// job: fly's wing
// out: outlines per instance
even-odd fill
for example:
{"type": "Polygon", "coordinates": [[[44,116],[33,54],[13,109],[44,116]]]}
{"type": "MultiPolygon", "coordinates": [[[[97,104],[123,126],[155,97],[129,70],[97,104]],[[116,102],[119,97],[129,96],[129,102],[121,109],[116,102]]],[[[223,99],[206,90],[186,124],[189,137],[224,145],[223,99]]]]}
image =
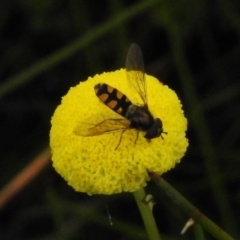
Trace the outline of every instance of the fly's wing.
{"type": "Polygon", "coordinates": [[[111,132],[116,131],[124,130],[128,128],[130,128],[130,121],[126,119],[106,119],[96,124],[92,123],[91,123],[88,121],[79,122],[73,130],[74,134],[85,137],[90,136],[95,136],[100,135],[111,132]]]}
{"type": "Polygon", "coordinates": [[[137,44],[133,43],[130,47],[130,48],[127,55],[126,62],[126,66],[127,78],[130,83],[140,96],[145,106],[146,104],[147,106],[147,95],[146,90],[147,86],[146,86],[144,62],[141,50],[137,44]]]}

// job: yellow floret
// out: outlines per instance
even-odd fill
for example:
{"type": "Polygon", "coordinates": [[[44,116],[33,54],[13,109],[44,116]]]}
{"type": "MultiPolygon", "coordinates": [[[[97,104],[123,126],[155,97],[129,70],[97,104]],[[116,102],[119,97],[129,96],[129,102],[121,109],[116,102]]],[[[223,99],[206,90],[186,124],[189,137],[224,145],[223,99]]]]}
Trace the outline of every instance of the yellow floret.
{"type": "Polygon", "coordinates": [[[153,116],[162,120],[164,131],[168,133],[163,135],[164,139],[160,137],[153,139],[149,142],[144,138],[145,132],[140,131],[136,144],[137,129],[126,130],[123,135],[119,146],[116,151],[115,149],[119,142],[122,132],[118,131],[96,136],[84,137],[74,134],[74,129],[84,121],[88,121],[94,123],[100,122],[105,118],[113,119],[122,117],[102,103],[96,95],[94,90],[94,86],[99,83],[105,83],[110,85],[125,94],[130,99],[133,104],[139,105],[143,104],[141,99],[134,89],[130,87],[126,78],[126,73],[125,68],[117,71],[94,76],[76,86],[71,88],[57,108],[52,118],[52,126],[50,134],[50,144],[52,151],[52,157],[53,165],[56,170],[76,191],[85,192],[89,194],[110,194],[124,192],[132,192],[142,187],[146,186],[146,181],[149,181],[148,171],[158,174],[162,174],[175,166],[183,156],[188,146],[188,142],[185,136],[185,132],[187,128],[187,121],[184,116],[181,104],[175,92],[170,89],[165,85],[163,85],[155,78],[146,74],[148,105],[149,109],[153,116]]]}

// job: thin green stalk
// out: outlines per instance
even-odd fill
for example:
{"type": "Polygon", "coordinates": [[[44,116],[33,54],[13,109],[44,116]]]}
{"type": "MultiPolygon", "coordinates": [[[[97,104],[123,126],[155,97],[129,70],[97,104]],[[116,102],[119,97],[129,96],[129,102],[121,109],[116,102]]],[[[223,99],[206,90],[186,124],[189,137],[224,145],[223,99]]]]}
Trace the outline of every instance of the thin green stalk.
{"type": "MultiPolygon", "coordinates": [[[[107,212],[99,213],[99,206],[102,210],[106,202],[101,200],[97,202],[94,206],[78,202],[74,202],[69,200],[64,199],[59,195],[53,189],[48,191],[47,190],[46,198],[48,203],[51,210],[51,216],[55,225],[56,231],[59,240],[65,239],[76,239],[76,233],[79,233],[79,229],[83,229],[89,223],[102,227],[111,231],[115,231],[119,236],[123,236],[127,239],[133,239],[146,240],[147,236],[144,230],[136,225],[127,223],[124,221],[118,220],[114,218],[111,225],[107,212]],[[73,220],[69,226],[66,220],[65,215],[71,215],[73,220]],[[63,237],[61,238],[62,231],[64,231],[63,237]]],[[[99,239],[96,235],[95,239],[99,239]]],[[[111,215],[111,208],[109,213],[111,215]]],[[[113,199],[117,199],[114,196],[113,199]]]]}
{"type": "Polygon", "coordinates": [[[80,37],[67,46],[45,58],[45,59],[29,67],[18,74],[5,80],[3,84],[0,85],[0,98],[2,97],[11,91],[15,90],[18,87],[30,81],[34,77],[61,63],[66,60],[75,55],[81,50],[95,40],[96,40],[123,23],[147,8],[152,6],[159,2],[156,0],[150,0],[148,1],[141,1],[133,6],[128,8],[110,19],[96,28],[92,29],[85,35],[80,37]]]}
{"type": "Polygon", "coordinates": [[[174,21],[170,14],[167,22],[168,26],[168,33],[173,55],[173,58],[176,64],[176,67],[179,74],[185,98],[186,102],[189,107],[189,113],[191,120],[192,125],[196,133],[197,138],[203,159],[205,162],[206,169],[206,173],[208,176],[210,184],[221,219],[227,229],[237,235],[238,229],[235,223],[235,218],[233,213],[225,186],[224,180],[220,169],[217,157],[217,151],[214,146],[204,115],[203,108],[200,102],[194,85],[194,81],[190,71],[184,50],[184,42],[178,22],[174,21]]]}
{"type": "Polygon", "coordinates": [[[198,224],[194,224],[193,229],[194,227],[195,239],[198,240],[205,240],[204,232],[203,231],[202,227],[198,224]]]}
{"type": "Polygon", "coordinates": [[[152,210],[149,204],[143,201],[145,200],[146,194],[143,188],[142,188],[133,193],[139,209],[142,216],[143,221],[148,235],[149,240],[158,240],[162,239],[160,237],[156,223],[152,213],[152,210]]]}
{"type": "Polygon", "coordinates": [[[169,184],[162,178],[160,176],[156,176],[154,175],[155,176],[151,176],[153,180],[157,185],[171,201],[175,204],[183,211],[189,216],[193,218],[195,222],[202,226],[206,231],[214,237],[219,240],[234,240],[230,235],[223,230],[208,218],[189,202],[178,192],[169,184]]]}

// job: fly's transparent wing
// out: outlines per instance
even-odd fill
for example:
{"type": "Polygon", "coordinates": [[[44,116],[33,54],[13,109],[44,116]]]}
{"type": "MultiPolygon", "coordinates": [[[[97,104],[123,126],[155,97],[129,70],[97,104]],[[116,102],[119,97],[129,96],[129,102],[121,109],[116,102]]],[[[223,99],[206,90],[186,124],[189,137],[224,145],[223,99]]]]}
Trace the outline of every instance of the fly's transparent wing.
{"type": "Polygon", "coordinates": [[[146,104],[147,106],[147,93],[146,91],[147,89],[145,77],[145,71],[144,62],[141,50],[137,44],[133,43],[130,47],[130,48],[127,55],[126,62],[126,66],[127,78],[130,83],[140,96],[145,106],[146,104]]]}
{"type": "Polygon", "coordinates": [[[90,136],[95,136],[100,135],[111,132],[116,131],[124,130],[128,128],[130,128],[130,121],[126,119],[106,119],[96,124],[88,122],[90,121],[85,121],[79,122],[73,130],[74,134],[85,137],[90,136]]]}

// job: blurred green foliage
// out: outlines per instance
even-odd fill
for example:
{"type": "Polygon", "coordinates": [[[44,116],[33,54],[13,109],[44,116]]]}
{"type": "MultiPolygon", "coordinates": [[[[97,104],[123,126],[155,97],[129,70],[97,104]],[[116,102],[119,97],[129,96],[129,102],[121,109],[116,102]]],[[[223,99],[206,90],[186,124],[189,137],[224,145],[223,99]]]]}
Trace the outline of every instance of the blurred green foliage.
{"type": "MultiPolygon", "coordinates": [[[[182,100],[184,110],[189,122],[188,136],[190,145],[186,155],[175,169],[163,176],[203,212],[237,239],[240,237],[238,217],[240,213],[240,152],[239,148],[240,138],[240,67],[240,3],[236,1],[219,0],[213,1],[201,0],[191,1],[156,0],[146,1],[86,1],[28,0],[22,1],[12,0],[0,2],[0,33],[1,38],[0,69],[0,107],[1,157],[0,166],[1,172],[0,183],[2,187],[16,175],[48,143],[51,115],[69,88],[95,74],[124,67],[127,50],[132,42],[138,43],[142,49],[146,66],[146,72],[155,76],[175,90],[182,100]]],[[[0,239],[65,239],[146,239],[141,218],[133,198],[129,193],[110,196],[88,196],[82,193],[75,193],[49,166],[43,173],[9,203],[0,213],[0,239]],[[113,224],[110,224],[109,215],[113,224]]],[[[163,197],[154,184],[150,183],[146,190],[154,195],[157,204],[154,208],[157,224],[165,239],[179,239],[179,234],[188,217],[184,215],[163,197]]],[[[194,231],[190,230],[181,239],[194,239],[194,231]]],[[[213,239],[207,235],[206,239],[213,239]]]]}

